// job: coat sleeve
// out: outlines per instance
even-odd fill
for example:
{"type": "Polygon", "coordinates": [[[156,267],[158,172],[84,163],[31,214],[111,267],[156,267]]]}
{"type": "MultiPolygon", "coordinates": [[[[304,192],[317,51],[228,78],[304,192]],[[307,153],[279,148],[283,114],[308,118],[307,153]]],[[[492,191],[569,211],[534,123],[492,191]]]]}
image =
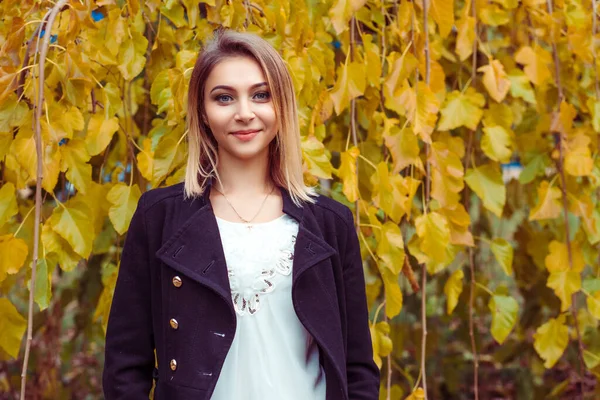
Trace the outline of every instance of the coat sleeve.
{"type": "Polygon", "coordinates": [[[144,212],[144,195],[142,195],[131,221],[124,245],[106,332],[105,361],[103,373],[103,389],[106,400],[147,400],[152,386],[152,374],[155,363],[150,294],[149,254],[144,212]]]}
{"type": "Polygon", "coordinates": [[[347,327],[347,371],[348,391],[350,400],[375,400],[379,399],[380,372],[373,359],[372,341],[369,328],[369,319],[366,298],[365,281],[358,237],[353,223],[354,219],[351,211],[347,208],[347,232],[346,253],[344,263],[344,279],[346,299],[347,327]]]}

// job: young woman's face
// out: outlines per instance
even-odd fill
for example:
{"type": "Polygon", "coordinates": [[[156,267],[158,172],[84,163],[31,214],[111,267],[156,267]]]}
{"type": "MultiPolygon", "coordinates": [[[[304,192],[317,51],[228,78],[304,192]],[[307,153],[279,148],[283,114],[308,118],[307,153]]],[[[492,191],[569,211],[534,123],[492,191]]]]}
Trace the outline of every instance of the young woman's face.
{"type": "Polygon", "coordinates": [[[204,92],[205,111],[208,124],[218,144],[218,153],[221,160],[230,158],[248,160],[257,157],[268,157],[269,144],[276,137],[276,117],[270,91],[263,73],[258,63],[251,58],[239,56],[224,59],[213,68],[207,79],[204,92]]]}

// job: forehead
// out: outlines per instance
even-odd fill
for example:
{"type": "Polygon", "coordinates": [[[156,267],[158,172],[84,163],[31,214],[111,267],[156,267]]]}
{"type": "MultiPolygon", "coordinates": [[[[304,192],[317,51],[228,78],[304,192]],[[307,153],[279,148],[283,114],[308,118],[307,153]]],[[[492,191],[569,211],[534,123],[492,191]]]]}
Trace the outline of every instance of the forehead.
{"type": "Polygon", "coordinates": [[[238,56],[239,57],[229,57],[224,59],[214,66],[207,79],[206,89],[211,90],[214,85],[224,85],[241,88],[248,87],[254,84],[267,81],[257,61],[251,58],[238,56]]]}

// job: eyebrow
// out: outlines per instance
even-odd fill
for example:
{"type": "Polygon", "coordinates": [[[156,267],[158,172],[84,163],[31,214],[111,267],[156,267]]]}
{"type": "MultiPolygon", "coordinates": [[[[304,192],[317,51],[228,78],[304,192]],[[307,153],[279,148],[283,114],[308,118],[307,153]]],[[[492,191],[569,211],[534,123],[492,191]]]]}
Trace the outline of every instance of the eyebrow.
{"type": "MultiPolygon", "coordinates": [[[[218,89],[223,89],[233,91],[236,89],[230,86],[222,85],[218,85],[214,87],[210,92],[211,93],[218,89]]],[[[251,90],[261,86],[266,86],[268,85],[267,82],[262,82],[254,84],[250,87],[251,90]]]]}

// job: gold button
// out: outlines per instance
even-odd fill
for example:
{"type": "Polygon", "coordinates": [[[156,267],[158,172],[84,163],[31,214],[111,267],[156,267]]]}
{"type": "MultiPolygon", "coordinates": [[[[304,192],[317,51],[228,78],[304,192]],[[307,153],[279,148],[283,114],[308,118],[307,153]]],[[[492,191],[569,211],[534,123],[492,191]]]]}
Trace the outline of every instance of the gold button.
{"type": "Polygon", "coordinates": [[[181,287],[182,283],[182,281],[180,277],[178,276],[174,276],[172,280],[173,285],[176,287],[181,287]]]}
{"type": "Polygon", "coordinates": [[[176,329],[174,330],[178,329],[178,321],[176,319],[172,318],[172,320],[171,318],[169,322],[171,327],[171,328],[176,329]]]}
{"type": "Polygon", "coordinates": [[[177,361],[174,359],[173,358],[170,362],[170,366],[171,370],[175,371],[177,368],[177,361]]]}

